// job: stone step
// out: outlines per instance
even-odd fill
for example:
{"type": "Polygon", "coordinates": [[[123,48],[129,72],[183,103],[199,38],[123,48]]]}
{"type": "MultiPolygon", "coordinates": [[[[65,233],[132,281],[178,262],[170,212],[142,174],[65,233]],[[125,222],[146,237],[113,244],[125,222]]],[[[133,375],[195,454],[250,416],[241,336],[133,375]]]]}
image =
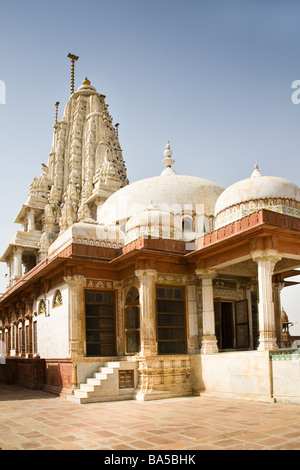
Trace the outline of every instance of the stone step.
{"type": "Polygon", "coordinates": [[[133,398],[131,394],[126,394],[128,395],[122,395],[118,396],[112,395],[98,396],[82,397],[74,395],[68,395],[68,401],[78,404],[97,403],[106,402],[119,401],[132,400],[132,397],[133,398]]]}
{"type": "Polygon", "coordinates": [[[120,362],[118,361],[112,361],[110,362],[105,362],[104,365],[105,367],[120,368],[120,362]]]}
{"type": "Polygon", "coordinates": [[[109,366],[103,366],[105,367],[100,367],[98,370],[98,372],[105,374],[113,374],[114,372],[114,368],[109,366]]]}
{"type": "Polygon", "coordinates": [[[97,373],[94,373],[92,378],[94,378],[100,380],[107,380],[107,376],[108,374],[100,372],[95,372],[97,373]]]}
{"type": "Polygon", "coordinates": [[[111,362],[104,362],[102,366],[98,368],[98,372],[95,372],[92,377],[87,378],[85,383],[80,384],[80,388],[74,390],[74,394],[68,396],[68,400],[72,401],[75,403],[87,403],[125,399],[131,399],[131,395],[118,395],[118,388],[116,385],[116,379],[114,376],[115,370],[120,368],[120,361],[113,361],[111,362]]]}

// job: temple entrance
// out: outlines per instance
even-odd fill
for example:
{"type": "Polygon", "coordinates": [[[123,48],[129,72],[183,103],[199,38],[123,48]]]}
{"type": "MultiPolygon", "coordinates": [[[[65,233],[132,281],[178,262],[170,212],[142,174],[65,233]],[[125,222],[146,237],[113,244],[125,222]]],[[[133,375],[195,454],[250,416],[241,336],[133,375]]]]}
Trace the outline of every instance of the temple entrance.
{"type": "Polygon", "coordinates": [[[85,299],[86,307],[86,355],[94,357],[97,356],[116,356],[115,323],[115,293],[112,291],[86,291],[85,299]]]}
{"type": "Polygon", "coordinates": [[[215,321],[215,332],[218,343],[219,350],[238,349],[247,349],[250,345],[249,330],[248,307],[247,300],[237,301],[238,302],[230,301],[222,301],[218,299],[214,301],[215,321]]]}

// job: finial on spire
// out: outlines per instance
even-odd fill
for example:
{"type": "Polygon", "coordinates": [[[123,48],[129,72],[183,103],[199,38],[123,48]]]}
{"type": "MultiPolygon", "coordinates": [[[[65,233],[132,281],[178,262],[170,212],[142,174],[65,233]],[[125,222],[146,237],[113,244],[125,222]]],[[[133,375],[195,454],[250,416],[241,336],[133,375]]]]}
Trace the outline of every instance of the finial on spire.
{"type": "Polygon", "coordinates": [[[58,119],[58,109],[60,102],[56,102],[55,104],[56,110],[55,119],[55,123],[57,123],[58,119]]]}
{"type": "Polygon", "coordinates": [[[86,76],[82,84],[85,85],[90,85],[91,84],[90,79],[89,81],[87,77],[86,76]]]}
{"type": "Polygon", "coordinates": [[[251,176],[252,177],[257,177],[262,176],[261,172],[259,170],[258,164],[255,164],[254,166],[254,170],[251,176]]]}
{"type": "Polygon", "coordinates": [[[79,58],[79,57],[73,54],[69,53],[67,57],[71,59],[71,94],[75,93],[74,92],[75,76],[75,60],[76,62],[79,58]]]}
{"type": "Polygon", "coordinates": [[[170,167],[175,163],[175,161],[172,157],[173,153],[170,146],[170,142],[168,140],[167,143],[164,153],[165,158],[162,161],[162,163],[166,166],[165,170],[161,173],[162,175],[171,174],[176,174],[174,170],[170,167]]]}

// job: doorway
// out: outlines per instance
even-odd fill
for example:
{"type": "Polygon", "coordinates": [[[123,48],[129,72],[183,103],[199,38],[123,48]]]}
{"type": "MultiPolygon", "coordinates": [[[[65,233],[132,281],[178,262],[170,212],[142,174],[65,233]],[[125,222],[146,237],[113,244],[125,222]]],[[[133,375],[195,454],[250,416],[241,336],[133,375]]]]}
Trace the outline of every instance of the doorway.
{"type": "Polygon", "coordinates": [[[249,326],[248,304],[247,300],[235,301],[222,301],[219,299],[214,300],[215,324],[215,332],[219,349],[247,349],[250,347],[249,326]]]}
{"type": "Polygon", "coordinates": [[[86,309],[86,355],[91,357],[100,356],[116,356],[115,323],[115,292],[111,291],[86,291],[85,299],[86,309]]]}

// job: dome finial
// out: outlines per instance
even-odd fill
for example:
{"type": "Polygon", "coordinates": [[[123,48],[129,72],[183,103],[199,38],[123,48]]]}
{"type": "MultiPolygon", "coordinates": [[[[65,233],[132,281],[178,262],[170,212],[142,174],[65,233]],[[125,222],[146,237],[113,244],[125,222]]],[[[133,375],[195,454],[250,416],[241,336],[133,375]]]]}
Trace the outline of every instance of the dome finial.
{"type": "Polygon", "coordinates": [[[91,83],[86,76],[82,84],[85,85],[90,85],[91,83]]]}
{"type": "Polygon", "coordinates": [[[254,166],[254,170],[251,176],[252,177],[257,177],[262,176],[261,172],[259,170],[258,164],[255,164],[254,166]]]}
{"type": "Polygon", "coordinates": [[[164,175],[171,174],[176,174],[174,170],[170,167],[175,163],[175,161],[172,157],[173,153],[170,146],[170,142],[168,140],[166,146],[164,153],[165,158],[162,161],[162,163],[166,166],[165,170],[160,174],[164,175]]]}

